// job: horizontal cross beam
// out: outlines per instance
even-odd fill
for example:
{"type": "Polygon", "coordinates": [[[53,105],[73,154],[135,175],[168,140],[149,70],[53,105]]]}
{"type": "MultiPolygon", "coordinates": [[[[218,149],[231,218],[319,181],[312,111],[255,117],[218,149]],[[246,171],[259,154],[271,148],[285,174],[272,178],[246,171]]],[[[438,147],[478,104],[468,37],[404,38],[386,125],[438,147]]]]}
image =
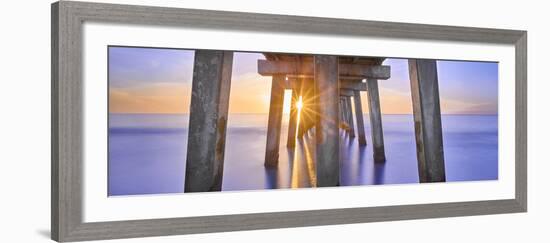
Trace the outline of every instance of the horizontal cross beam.
{"type": "MultiPolygon", "coordinates": [[[[258,60],[258,73],[263,76],[282,75],[304,77],[313,77],[313,63],[308,61],[303,61],[299,62],[293,61],[280,61],[258,60]]],[[[376,66],[361,64],[339,64],[338,68],[339,72],[339,79],[365,79],[367,78],[383,80],[390,78],[390,66],[383,66],[385,65],[376,66]]]]}
{"type": "Polygon", "coordinates": [[[339,86],[340,84],[340,89],[354,90],[363,91],[367,91],[367,84],[362,82],[362,80],[340,80],[339,86]]]}
{"type": "MultiPolygon", "coordinates": [[[[356,90],[361,91],[366,91],[367,87],[366,83],[363,83],[362,80],[339,80],[339,85],[340,89],[356,90]]],[[[284,89],[298,89],[300,85],[300,79],[296,78],[287,78],[283,83],[284,89]]],[[[310,79],[302,79],[303,82],[311,82],[314,80],[310,79]]]]}
{"type": "Polygon", "coordinates": [[[346,89],[340,89],[340,96],[343,97],[353,97],[354,95],[354,90],[346,89]]]}

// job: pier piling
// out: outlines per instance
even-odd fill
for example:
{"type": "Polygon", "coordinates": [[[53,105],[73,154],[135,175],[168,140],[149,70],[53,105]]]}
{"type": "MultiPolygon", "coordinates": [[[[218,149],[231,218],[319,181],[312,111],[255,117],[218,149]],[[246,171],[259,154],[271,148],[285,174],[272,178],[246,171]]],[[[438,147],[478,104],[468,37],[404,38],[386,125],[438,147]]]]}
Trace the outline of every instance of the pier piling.
{"type": "Polygon", "coordinates": [[[367,79],[367,89],[369,108],[369,113],[371,128],[371,134],[373,146],[373,157],[375,162],[386,162],[385,154],[382,123],[380,104],[378,88],[378,80],[374,79],[367,79]]]}
{"type": "Polygon", "coordinates": [[[364,122],[363,114],[362,109],[361,98],[360,91],[358,90],[354,90],[354,98],[353,96],[357,126],[358,142],[360,146],[364,146],[367,145],[365,133],[364,122]]]}
{"type": "Polygon", "coordinates": [[[346,106],[347,116],[347,120],[349,124],[350,128],[350,136],[351,138],[355,137],[355,130],[352,105],[351,104],[351,96],[346,96],[345,100],[346,106]]]}
{"type": "Polygon", "coordinates": [[[297,121],[298,113],[297,104],[299,100],[299,94],[297,88],[293,88],[291,92],[292,92],[291,102],[288,127],[287,146],[289,148],[294,148],[295,146],[296,137],[297,125],[297,121]]]}
{"type": "Polygon", "coordinates": [[[340,174],[339,151],[339,83],[338,56],[332,56],[316,55],[314,58],[315,100],[318,113],[315,117],[316,129],[316,161],[317,187],[337,186],[340,184],[339,180],[340,174]]]}
{"type": "Polygon", "coordinates": [[[315,125],[314,116],[316,112],[314,101],[314,86],[315,80],[310,78],[302,79],[301,87],[300,92],[301,90],[302,101],[303,105],[300,116],[300,121],[298,129],[298,137],[300,138],[304,136],[309,130],[311,128],[315,125]]]}
{"type": "Polygon", "coordinates": [[[225,51],[198,50],[195,53],[190,111],[187,155],[186,162],[185,192],[220,191],[222,183],[225,142],[227,123],[228,104],[231,82],[233,56],[233,52],[225,51]]]}
{"type": "Polygon", "coordinates": [[[278,163],[280,138],[284,97],[284,89],[285,75],[275,75],[272,79],[271,94],[269,112],[267,134],[266,148],[265,157],[265,166],[272,167],[277,166],[278,163]]]}
{"type": "Polygon", "coordinates": [[[445,173],[441,119],[437,69],[436,60],[431,60],[409,59],[409,69],[414,117],[415,131],[417,150],[418,166],[420,182],[443,182],[446,180],[445,173]]]}

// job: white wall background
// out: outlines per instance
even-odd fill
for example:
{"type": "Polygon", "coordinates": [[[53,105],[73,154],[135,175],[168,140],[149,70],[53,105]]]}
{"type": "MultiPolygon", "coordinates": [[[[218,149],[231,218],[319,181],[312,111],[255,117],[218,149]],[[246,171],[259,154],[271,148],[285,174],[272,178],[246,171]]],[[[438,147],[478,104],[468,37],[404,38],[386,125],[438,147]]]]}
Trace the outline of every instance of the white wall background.
{"type": "MultiPolygon", "coordinates": [[[[548,219],[550,215],[550,159],[546,152],[550,136],[548,107],[550,103],[550,80],[548,75],[550,32],[547,25],[549,9],[545,1],[524,1],[516,2],[467,0],[455,1],[394,0],[364,1],[340,0],[336,1],[258,0],[207,1],[203,0],[175,1],[150,1],[129,0],[117,2],[176,2],[188,8],[196,8],[358,19],[482,27],[529,30],[529,212],[525,214],[496,215],[347,225],[253,231],[121,240],[112,242],[295,242],[303,241],[330,242],[360,241],[367,242],[423,242],[430,241],[453,242],[494,242],[498,241],[539,242],[548,242],[548,219]]],[[[50,1],[38,0],[3,1],[0,12],[0,109],[0,242],[49,242],[50,199],[50,1]]]]}

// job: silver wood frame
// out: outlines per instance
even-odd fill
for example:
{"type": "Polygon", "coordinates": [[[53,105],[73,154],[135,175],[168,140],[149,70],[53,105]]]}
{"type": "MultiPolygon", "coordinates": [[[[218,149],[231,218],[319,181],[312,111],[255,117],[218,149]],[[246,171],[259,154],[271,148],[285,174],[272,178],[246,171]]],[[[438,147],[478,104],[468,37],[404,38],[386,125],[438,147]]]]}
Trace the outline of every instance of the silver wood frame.
{"type": "Polygon", "coordinates": [[[527,31],[397,23],[306,17],[171,8],[62,1],[52,4],[52,71],[51,75],[52,101],[51,216],[51,238],[57,241],[76,241],[169,235],[308,226],[372,222],[381,221],[523,212],[527,212],[527,31]],[[83,134],[82,25],[87,21],[113,23],[192,27],[205,28],[349,36],[389,37],[403,39],[416,39],[505,44],[515,45],[516,102],[515,107],[516,121],[515,198],[503,200],[477,201],[412,205],[352,208],[287,212],[243,214],[231,215],[87,223],[83,222],[82,190],[83,166],[83,134]]]}

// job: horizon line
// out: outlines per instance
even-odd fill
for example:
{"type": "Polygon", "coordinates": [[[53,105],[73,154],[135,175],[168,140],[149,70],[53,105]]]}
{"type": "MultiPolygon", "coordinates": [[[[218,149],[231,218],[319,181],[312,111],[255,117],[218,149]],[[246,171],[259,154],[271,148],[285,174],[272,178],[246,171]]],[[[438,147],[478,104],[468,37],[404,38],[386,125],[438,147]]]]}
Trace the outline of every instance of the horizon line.
{"type": "MultiPolygon", "coordinates": [[[[130,115],[188,115],[191,113],[165,112],[108,112],[108,114],[130,115]]],[[[441,113],[441,115],[493,115],[498,115],[498,113],[441,113]]],[[[228,113],[228,115],[232,114],[245,115],[267,115],[270,113],[264,112],[266,113],[255,112],[257,113],[251,112],[235,112],[231,113],[228,113]]],[[[382,115],[413,115],[413,113],[382,113],[382,115]]],[[[283,115],[287,115],[290,113],[283,113],[283,115]]],[[[363,113],[364,115],[368,115],[370,113],[363,113]]]]}

